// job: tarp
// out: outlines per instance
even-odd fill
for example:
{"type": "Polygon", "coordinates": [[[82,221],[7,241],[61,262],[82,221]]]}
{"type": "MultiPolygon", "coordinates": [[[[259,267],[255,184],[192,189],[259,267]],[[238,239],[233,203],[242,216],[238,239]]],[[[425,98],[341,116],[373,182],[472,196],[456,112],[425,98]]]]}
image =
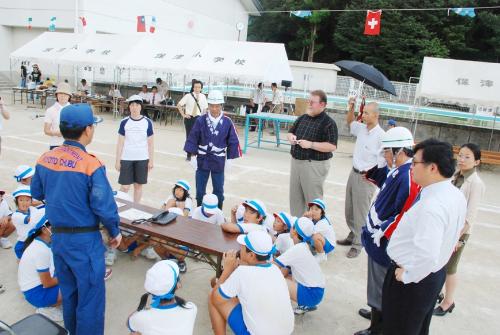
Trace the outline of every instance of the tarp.
{"type": "Polygon", "coordinates": [[[55,63],[72,48],[76,48],[78,45],[85,37],[84,35],[53,32],[47,32],[40,35],[28,43],[11,53],[10,57],[14,59],[27,60],[34,62],[42,62],[55,63]]]}
{"type": "Polygon", "coordinates": [[[417,97],[424,97],[429,99],[479,105],[491,105],[496,106],[500,105],[500,64],[496,63],[481,62],[425,57],[420,77],[420,81],[416,93],[417,97]]]}
{"type": "Polygon", "coordinates": [[[105,66],[110,65],[133,69],[161,70],[181,74],[211,74],[222,77],[279,82],[283,80],[293,80],[285,49],[283,44],[246,42],[203,39],[175,34],[157,34],[151,35],[143,34],[127,35],[105,34],[81,34],[46,32],[11,54],[11,58],[26,59],[38,58],[62,64],[105,66]],[[58,54],[58,50],[65,51],[58,54]]]}

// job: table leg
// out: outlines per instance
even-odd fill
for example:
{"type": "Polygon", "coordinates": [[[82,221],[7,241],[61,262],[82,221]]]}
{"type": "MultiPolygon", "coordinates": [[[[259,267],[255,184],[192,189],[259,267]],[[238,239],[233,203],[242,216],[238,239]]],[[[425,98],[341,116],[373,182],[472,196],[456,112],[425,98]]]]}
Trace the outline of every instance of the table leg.
{"type": "Polygon", "coordinates": [[[249,114],[247,114],[245,120],[245,122],[244,145],[243,153],[246,154],[248,143],[249,124],[250,122],[249,114]]]}
{"type": "Polygon", "coordinates": [[[222,255],[218,255],[220,256],[217,256],[217,260],[216,273],[216,278],[219,278],[221,276],[222,272],[222,255]]]}
{"type": "Polygon", "coordinates": [[[278,121],[276,121],[275,126],[275,131],[277,146],[278,148],[280,145],[280,122],[278,121]]]}
{"type": "Polygon", "coordinates": [[[259,117],[258,124],[258,147],[260,148],[261,139],[262,135],[262,121],[259,117]]]}

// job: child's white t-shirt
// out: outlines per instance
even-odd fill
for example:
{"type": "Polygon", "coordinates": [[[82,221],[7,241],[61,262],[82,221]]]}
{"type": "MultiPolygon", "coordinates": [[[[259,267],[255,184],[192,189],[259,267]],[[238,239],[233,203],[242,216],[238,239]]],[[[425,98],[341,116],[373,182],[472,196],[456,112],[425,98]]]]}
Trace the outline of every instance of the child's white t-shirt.
{"type": "MultiPolygon", "coordinates": [[[[16,229],[17,236],[17,241],[24,242],[26,239],[29,232],[34,226],[38,222],[34,222],[30,218],[27,223],[26,221],[27,214],[17,211],[12,214],[12,222],[16,229]]],[[[36,211],[42,210],[45,211],[45,208],[39,209],[35,207],[29,207],[29,212],[31,216],[36,211]]]]}
{"type": "Polygon", "coordinates": [[[120,158],[121,160],[132,161],[149,160],[148,138],[154,135],[153,128],[153,124],[151,120],[145,116],[141,116],[138,120],[131,117],[127,117],[120,122],[118,133],[124,137],[124,141],[122,154],[120,158]]]}
{"type": "Polygon", "coordinates": [[[52,278],[54,274],[54,268],[53,255],[50,247],[43,240],[36,238],[24,252],[19,263],[18,272],[18,281],[21,291],[25,292],[26,291],[41,285],[39,273],[49,271],[52,278]]]}
{"type": "MultiPolygon", "coordinates": [[[[183,202],[179,201],[176,200],[176,207],[182,210],[182,211],[187,210],[190,212],[192,211],[193,203],[192,199],[189,197],[188,196],[184,202],[184,208],[179,207],[179,204],[183,202]]],[[[164,201],[164,204],[167,204],[169,201],[174,199],[174,197],[175,196],[171,195],[164,201]]]]}
{"type": "Polygon", "coordinates": [[[0,219],[4,217],[8,216],[13,213],[11,211],[7,201],[4,199],[3,198],[0,202],[0,219]]]}
{"type": "Polygon", "coordinates": [[[240,233],[248,233],[252,231],[263,231],[268,232],[266,227],[262,224],[246,223],[236,223],[240,230],[240,233]]]}
{"type": "Polygon", "coordinates": [[[336,240],[336,236],[332,225],[326,217],[324,217],[314,224],[314,233],[318,233],[322,235],[325,239],[329,241],[332,246],[335,246],[336,240]]]}
{"type": "Polygon", "coordinates": [[[275,241],[274,244],[276,248],[277,251],[281,254],[283,254],[295,244],[291,238],[289,233],[282,233],[277,236],[275,241]]]}
{"type": "Polygon", "coordinates": [[[202,211],[202,206],[199,206],[193,210],[191,214],[191,218],[198,220],[204,221],[209,223],[221,225],[221,224],[225,223],[225,218],[223,212],[218,208],[217,207],[217,212],[213,215],[209,217],[205,216],[202,211]]]}
{"type": "Polygon", "coordinates": [[[278,257],[275,261],[282,266],[289,267],[291,268],[292,276],[295,281],[306,287],[318,287],[325,288],[325,278],[318,263],[312,254],[308,244],[304,242],[300,243],[296,244],[283,254],[278,257]]]}
{"type": "MultiPolygon", "coordinates": [[[[63,107],[70,105],[70,103],[68,103],[63,106],[56,101],[53,105],[46,110],[44,119],[44,123],[50,124],[50,131],[59,131],[60,113],[63,107]]],[[[61,146],[64,141],[63,137],[59,136],[50,136],[49,145],[52,146],[61,146]]]]}
{"type": "Polygon", "coordinates": [[[142,310],[131,315],[128,322],[129,329],[133,332],[139,332],[143,335],[192,335],[197,313],[197,306],[189,301],[184,308],[175,304],[166,306],[160,306],[160,308],[153,308],[142,310]]]}
{"type": "Polygon", "coordinates": [[[251,334],[260,335],[265,335],[269,334],[278,335],[292,334],[294,326],[294,316],[286,282],[279,268],[272,264],[268,263],[262,266],[260,265],[254,266],[240,265],[219,288],[219,293],[226,299],[237,297],[242,307],[242,311],[244,322],[251,334]]]}

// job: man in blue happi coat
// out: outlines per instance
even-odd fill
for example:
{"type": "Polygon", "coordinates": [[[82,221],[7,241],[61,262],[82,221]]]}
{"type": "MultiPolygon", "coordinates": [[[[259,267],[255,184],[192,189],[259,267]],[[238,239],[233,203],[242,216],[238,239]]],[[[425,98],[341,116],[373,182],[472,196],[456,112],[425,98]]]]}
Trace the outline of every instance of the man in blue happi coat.
{"type": "Polygon", "coordinates": [[[219,203],[218,207],[222,209],[224,198],[224,174],[226,166],[230,160],[241,157],[241,151],[238,138],[235,127],[231,119],[223,115],[222,106],[224,99],[222,92],[217,90],[213,90],[209,93],[207,101],[209,106],[209,112],[198,118],[191,131],[184,147],[184,149],[187,153],[192,155],[192,159],[196,159],[197,163],[196,168],[196,198],[198,206],[202,206],[202,199],[206,192],[206,188],[210,174],[212,178],[213,194],[217,195],[219,203]]]}

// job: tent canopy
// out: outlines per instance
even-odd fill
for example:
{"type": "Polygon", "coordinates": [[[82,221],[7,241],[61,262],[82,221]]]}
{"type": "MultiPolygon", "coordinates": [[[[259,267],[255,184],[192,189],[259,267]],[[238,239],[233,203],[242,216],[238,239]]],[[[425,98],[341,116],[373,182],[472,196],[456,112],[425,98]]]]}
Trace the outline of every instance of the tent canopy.
{"type": "Polygon", "coordinates": [[[16,59],[30,59],[83,66],[88,65],[100,66],[110,65],[134,69],[164,70],[174,73],[198,73],[209,74],[224,77],[279,82],[283,80],[293,80],[285,49],[283,44],[246,42],[203,39],[175,34],[144,34],[126,35],[104,34],[81,34],[46,32],[12,53],[10,57],[16,59]]]}
{"type": "Polygon", "coordinates": [[[500,85],[500,64],[493,63],[425,57],[422,68],[419,84],[417,90],[417,97],[423,97],[437,100],[458,102],[468,104],[487,105],[500,106],[500,96],[497,89],[500,85]]]}

